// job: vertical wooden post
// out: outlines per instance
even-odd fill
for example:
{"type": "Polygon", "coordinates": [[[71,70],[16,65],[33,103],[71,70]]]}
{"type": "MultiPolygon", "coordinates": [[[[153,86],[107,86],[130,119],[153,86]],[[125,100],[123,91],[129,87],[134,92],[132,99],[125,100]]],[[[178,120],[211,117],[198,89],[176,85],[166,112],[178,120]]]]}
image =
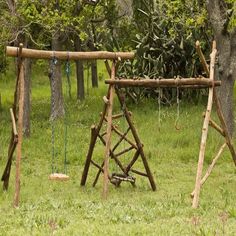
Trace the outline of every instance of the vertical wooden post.
{"type": "MultiPolygon", "coordinates": [[[[103,190],[102,197],[104,200],[107,199],[108,192],[109,174],[109,165],[110,151],[111,141],[112,123],[112,113],[113,109],[114,91],[114,86],[113,84],[110,88],[110,92],[109,101],[107,105],[107,121],[106,140],[105,155],[104,163],[103,190]]],[[[112,64],[111,75],[111,80],[115,80],[115,62],[114,60],[112,64]]]]}
{"type": "Polygon", "coordinates": [[[21,56],[23,45],[24,44],[20,44],[19,48],[19,55],[20,61],[18,65],[20,66],[19,71],[19,103],[18,122],[18,142],[17,146],[16,163],[16,170],[15,187],[14,204],[13,202],[14,207],[18,207],[19,203],[20,195],[20,167],[22,152],[23,131],[23,119],[24,99],[24,67],[23,62],[21,56]]]}
{"type": "MultiPolygon", "coordinates": [[[[213,102],[213,95],[214,87],[210,87],[209,90],[208,101],[207,108],[204,121],[202,130],[202,134],[200,146],[200,150],[199,155],[197,172],[195,185],[194,196],[193,200],[192,205],[193,208],[197,208],[199,203],[199,199],[201,184],[202,173],[204,160],[205,155],[206,143],[208,132],[209,123],[213,102]]],[[[216,48],[216,44],[214,40],[213,44],[211,56],[210,69],[210,79],[213,83],[214,79],[214,71],[216,55],[217,51],[216,48]]]]}

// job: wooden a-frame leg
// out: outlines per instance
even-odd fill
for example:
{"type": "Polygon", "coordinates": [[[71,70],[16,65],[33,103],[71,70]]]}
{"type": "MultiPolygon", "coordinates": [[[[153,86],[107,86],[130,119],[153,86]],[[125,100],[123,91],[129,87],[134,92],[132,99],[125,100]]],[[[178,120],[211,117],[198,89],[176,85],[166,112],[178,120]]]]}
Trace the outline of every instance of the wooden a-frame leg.
{"type": "Polygon", "coordinates": [[[91,161],[94,148],[94,146],[95,146],[98,135],[98,131],[97,131],[95,126],[93,125],[91,128],[91,137],[90,144],[84,167],[84,168],[81,180],[81,186],[84,186],[86,183],[88,173],[90,165],[90,163],[91,161]]]}
{"type": "Polygon", "coordinates": [[[150,169],[146,158],[144,154],[143,147],[143,146],[139,138],[136,130],[134,126],[130,117],[130,115],[127,108],[124,106],[123,106],[123,102],[120,94],[118,90],[119,89],[116,89],[116,93],[118,97],[119,103],[120,101],[121,106],[124,107],[124,114],[127,121],[129,125],[134,138],[136,143],[137,143],[138,149],[145,169],[151,186],[153,191],[157,190],[156,189],[156,185],[150,169]]]}
{"type": "Polygon", "coordinates": [[[219,118],[221,124],[222,130],[223,128],[224,135],[226,142],[227,145],[231,154],[233,161],[236,167],[236,153],[234,147],[232,143],[232,140],[228,131],[228,129],[223,115],[221,107],[217,94],[215,87],[214,89],[214,100],[216,107],[217,114],[219,118]]]}
{"type": "MultiPolygon", "coordinates": [[[[199,203],[200,190],[201,186],[201,182],[203,166],[205,154],[207,136],[208,134],[208,130],[210,117],[213,103],[213,87],[209,88],[208,102],[203,125],[202,131],[202,135],[201,139],[199,156],[198,163],[196,178],[195,187],[194,193],[195,192],[193,200],[192,205],[193,208],[197,208],[199,203]]],[[[213,49],[211,54],[210,71],[210,80],[214,82],[214,70],[216,55],[217,52],[215,42],[213,44],[213,49]]]]}
{"type": "MultiPolygon", "coordinates": [[[[108,193],[108,189],[109,177],[108,179],[109,173],[109,165],[110,149],[111,145],[112,127],[112,115],[113,109],[114,91],[114,87],[115,86],[111,85],[109,100],[107,110],[107,122],[106,139],[106,143],[104,159],[104,169],[103,188],[102,197],[104,200],[107,199],[108,193]]],[[[115,80],[115,61],[113,61],[111,71],[111,80],[115,80]]]]}
{"type": "MultiPolygon", "coordinates": [[[[225,142],[220,148],[217,154],[208,168],[205,175],[204,176],[201,180],[201,187],[204,184],[210,175],[217,161],[221,155],[223,151],[227,145],[225,142]]],[[[191,194],[191,197],[194,197],[195,191],[193,190],[191,194]]]]}
{"type": "MultiPolygon", "coordinates": [[[[104,106],[103,111],[101,115],[100,120],[97,126],[98,127],[92,126],[91,129],[91,138],[88,152],[87,154],[84,168],[81,180],[81,186],[84,186],[86,183],[88,173],[94,149],[97,139],[98,136],[103,124],[107,112],[108,104],[105,103],[104,106]]],[[[109,86],[106,98],[109,99],[110,96],[111,86],[109,86]]],[[[99,173],[98,178],[100,174],[101,173],[99,173]]],[[[95,186],[94,183],[93,186],[95,186]]]]}
{"type": "MultiPolygon", "coordinates": [[[[19,71],[19,100],[18,123],[18,141],[16,149],[16,167],[15,186],[15,191],[13,205],[14,207],[18,207],[19,206],[20,196],[20,189],[21,185],[20,184],[21,164],[22,153],[23,133],[23,124],[24,104],[24,70],[23,59],[21,58],[20,68],[19,71]]],[[[19,51],[20,57],[21,57],[22,50],[23,46],[23,44],[20,44],[20,53],[19,51]]]]}

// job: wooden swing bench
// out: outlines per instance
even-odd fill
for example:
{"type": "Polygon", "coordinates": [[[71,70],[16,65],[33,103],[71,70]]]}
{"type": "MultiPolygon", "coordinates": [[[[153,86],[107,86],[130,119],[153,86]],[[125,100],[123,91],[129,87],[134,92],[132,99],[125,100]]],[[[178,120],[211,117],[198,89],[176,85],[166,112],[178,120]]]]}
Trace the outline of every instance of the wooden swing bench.
{"type": "Polygon", "coordinates": [[[67,181],[71,178],[67,175],[62,173],[54,173],[50,174],[48,178],[49,178],[49,180],[63,181],[67,181]]]}

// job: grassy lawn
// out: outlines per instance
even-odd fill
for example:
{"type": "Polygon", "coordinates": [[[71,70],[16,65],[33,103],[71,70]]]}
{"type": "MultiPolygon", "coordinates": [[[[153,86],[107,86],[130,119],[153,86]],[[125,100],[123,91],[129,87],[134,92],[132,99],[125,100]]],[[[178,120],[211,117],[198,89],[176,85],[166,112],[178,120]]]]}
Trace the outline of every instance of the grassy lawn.
{"type": "MultiPolygon", "coordinates": [[[[15,162],[13,162],[9,191],[4,193],[0,187],[0,235],[141,235],[236,235],[236,207],[235,203],[236,193],[236,170],[228,151],[224,151],[211,176],[202,189],[199,209],[195,210],[191,209],[191,201],[190,194],[194,187],[202,122],[201,115],[205,108],[203,101],[197,105],[182,101],[180,107],[180,130],[175,130],[176,106],[168,107],[161,107],[161,125],[158,121],[158,106],[156,102],[148,100],[138,105],[128,104],[129,108],[132,112],[134,122],[144,146],[144,150],[147,157],[157,185],[157,191],[152,193],[147,179],[137,176],[135,189],[128,183],[123,183],[119,189],[109,185],[109,200],[101,201],[102,177],[95,188],[91,186],[96,174],[94,166],[90,169],[88,181],[86,187],[80,187],[80,180],[90,138],[90,126],[99,121],[99,114],[102,110],[103,104],[102,96],[106,94],[107,87],[101,81],[99,89],[92,89],[90,85],[84,102],[77,102],[75,98],[75,80],[73,76],[73,100],[67,102],[69,109],[68,114],[70,120],[68,130],[68,172],[70,179],[67,183],[49,181],[48,176],[51,171],[51,126],[49,121],[50,107],[50,94],[49,83],[45,73],[36,73],[40,69],[35,69],[32,88],[31,138],[24,141],[23,148],[21,191],[20,207],[15,210],[12,206],[14,192],[15,162]]],[[[0,82],[0,89],[2,96],[2,110],[0,114],[0,174],[4,171],[11,128],[9,111],[12,101],[14,82],[14,72],[9,72],[0,82]]],[[[223,141],[214,130],[210,130],[208,138],[205,166],[204,171],[223,141]]],[[[63,128],[58,126],[56,131],[57,147],[59,154],[63,149],[63,128]]],[[[100,163],[104,152],[102,144],[98,143],[93,157],[100,163]]],[[[140,160],[136,164],[137,169],[143,169],[140,160]]],[[[116,168],[111,161],[111,168],[115,172],[116,168]]],[[[63,168],[63,163],[58,163],[59,168],[63,168]]],[[[105,72],[101,70],[100,74],[106,76],[105,72]]],[[[123,126],[122,120],[118,125],[123,126]]],[[[120,106],[116,106],[117,113],[120,106]]]]}

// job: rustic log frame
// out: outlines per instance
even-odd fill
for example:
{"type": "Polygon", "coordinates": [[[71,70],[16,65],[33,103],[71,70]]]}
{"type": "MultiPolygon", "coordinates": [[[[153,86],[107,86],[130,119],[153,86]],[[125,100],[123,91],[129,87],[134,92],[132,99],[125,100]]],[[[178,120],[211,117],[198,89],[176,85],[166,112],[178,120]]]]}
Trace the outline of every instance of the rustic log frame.
{"type": "MultiPolygon", "coordinates": [[[[124,105],[124,100],[123,100],[119,90],[112,83],[109,87],[107,96],[103,96],[104,106],[103,112],[100,115],[100,121],[97,129],[93,125],[91,130],[95,129],[96,131],[91,131],[91,140],[82,176],[81,183],[82,186],[86,184],[89,169],[89,165],[90,161],[93,165],[92,155],[95,145],[97,138],[98,137],[102,142],[105,146],[105,156],[104,160],[101,165],[96,166],[98,170],[97,174],[93,183],[93,186],[95,186],[101,173],[103,173],[103,191],[102,195],[103,199],[106,199],[108,195],[108,179],[112,183],[119,187],[121,181],[113,183],[109,173],[109,159],[113,159],[118,167],[119,167],[123,174],[128,175],[131,171],[137,174],[148,178],[152,189],[154,192],[156,189],[156,185],[148,164],[146,157],[143,150],[143,146],[139,138],[136,130],[131,119],[131,113],[124,105]],[[112,121],[121,117],[125,117],[128,127],[126,131],[122,132],[114,125],[113,125],[112,121]],[[112,115],[113,103],[115,92],[119,102],[123,110],[123,114],[112,115]],[[134,149],[136,150],[133,156],[126,167],[122,164],[120,160],[120,156],[134,149]],[[146,173],[141,172],[137,171],[131,169],[132,167],[138,159],[140,155],[144,166],[146,173]],[[125,149],[115,154],[114,152],[124,139],[131,146],[125,149]],[[111,149],[111,142],[112,132],[120,137],[116,143],[111,149]],[[103,123],[107,123],[107,129],[105,133],[99,134],[103,123]],[[134,141],[132,141],[127,137],[128,131],[131,131],[134,141]],[[106,139],[102,138],[106,133],[106,139]]],[[[112,67],[111,69],[108,62],[109,61],[105,61],[107,71],[111,78],[111,81],[116,81],[115,72],[117,68],[116,64],[113,60],[112,67]]],[[[130,184],[134,186],[134,182],[130,184]]]]}
{"type": "MultiPolygon", "coordinates": [[[[61,60],[84,60],[105,59],[109,59],[114,61],[122,59],[134,59],[134,52],[109,52],[105,51],[87,52],[78,52],[56,51],[52,51],[38,50],[23,48],[23,44],[20,44],[19,47],[6,47],[6,55],[12,57],[18,57],[18,68],[15,89],[13,107],[11,111],[12,125],[12,131],[11,138],[8,151],[8,160],[3,174],[1,179],[3,182],[3,189],[7,190],[9,185],[9,181],[12,162],[14,152],[17,147],[16,160],[16,173],[15,190],[14,201],[13,205],[18,208],[20,196],[20,167],[22,151],[23,135],[22,130],[23,132],[22,124],[23,126],[23,116],[24,82],[24,67],[23,63],[25,58],[46,59],[50,59],[54,57],[61,60]],[[15,123],[15,119],[18,124],[18,134],[15,123]],[[17,110],[18,108],[18,116],[16,116],[17,110]]],[[[100,122],[97,127],[91,127],[91,142],[94,146],[102,125],[102,122],[100,122]]],[[[87,158],[87,161],[85,167],[88,171],[90,162],[96,166],[102,169],[104,169],[91,160],[89,162],[87,158]]],[[[105,169],[105,174],[107,180],[111,178],[106,171],[109,169],[105,169]]],[[[105,118],[106,112],[107,107],[106,106],[102,114],[103,118],[105,118]]],[[[110,93],[112,86],[109,87],[107,96],[109,100],[110,93]]],[[[81,182],[86,181],[86,176],[82,176],[81,182]]],[[[115,158],[119,165],[119,161],[116,156],[115,158]]],[[[93,154],[89,153],[88,156],[93,154]]],[[[122,170],[125,170],[124,166],[122,170]]]]}
{"type": "MultiPolygon", "coordinates": [[[[108,181],[112,179],[109,173],[109,158],[113,158],[124,173],[128,175],[129,171],[143,176],[148,177],[150,183],[153,191],[157,189],[146,158],[143,151],[143,146],[139,138],[136,130],[131,120],[131,114],[125,106],[124,115],[135,140],[135,144],[126,138],[126,134],[121,132],[112,125],[112,120],[121,117],[120,113],[116,116],[112,116],[114,95],[116,92],[120,104],[123,105],[123,103],[118,87],[132,86],[169,87],[174,87],[178,86],[182,88],[209,88],[208,103],[206,112],[204,114],[204,119],[196,179],[195,188],[191,194],[193,198],[192,207],[197,208],[199,204],[200,189],[203,184],[208,178],[224,149],[227,145],[230,151],[234,163],[236,166],[236,153],[222,113],[221,106],[217,95],[216,86],[220,86],[220,81],[214,81],[214,69],[217,51],[215,41],[212,49],[210,67],[207,64],[199,43],[200,42],[196,42],[196,49],[206,74],[210,79],[206,78],[170,79],[166,82],[161,82],[164,80],[148,80],[145,82],[138,80],[127,81],[119,80],[115,77],[115,72],[117,68],[116,60],[125,59],[134,59],[134,53],[125,53],[119,52],[115,53],[105,52],[97,52],[81,53],[75,52],[69,53],[69,59],[74,60],[83,59],[87,60],[94,59],[108,59],[113,60],[112,68],[110,68],[108,62],[106,61],[107,72],[111,75],[111,80],[105,80],[109,85],[106,101],[98,126],[91,126],[91,140],[81,180],[81,185],[85,185],[89,169],[90,163],[97,167],[99,170],[93,184],[95,186],[99,177],[100,173],[104,172],[103,191],[103,198],[106,199],[108,194],[108,181]],[[208,169],[203,179],[202,174],[208,130],[209,125],[214,128],[225,138],[225,142],[221,147],[208,169]],[[118,145],[123,139],[129,142],[136,151],[128,166],[124,167],[111,149],[111,142],[112,130],[121,137],[118,145]],[[93,152],[98,136],[105,145],[105,158],[101,166],[96,163],[92,160],[93,152]],[[131,168],[137,160],[140,155],[147,173],[144,173],[131,168]],[[221,127],[211,119],[211,111],[214,102],[221,127]],[[107,122],[106,141],[103,138],[104,135],[100,135],[100,130],[105,120],[107,122]]],[[[18,57],[18,72],[14,97],[13,109],[11,115],[13,126],[12,131],[12,135],[8,151],[8,161],[1,180],[4,182],[3,187],[7,191],[9,181],[12,159],[14,151],[17,144],[16,179],[16,184],[14,200],[14,205],[16,208],[19,204],[20,190],[20,169],[22,138],[22,124],[24,85],[24,70],[23,61],[25,57],[31,58],[44,59],[55,56],[59,59],[68,60],[68,52],[56,52],[27,49],[23,49],[22,43],[19,47],[7,47],[6,51],[8,56],[18,57]],[[19,110],[18,119],[18,134],[15,123],[17,107],[18,101],[19,110]]]]}
{"type": "MultiPolygon", "coordinates": [[[[193,208],[197,208],[199,204],[199,200],[201,187],[205,182],[210,175],[216,163],[223,151],[226,145],[227,145],[231,154],[233,161],[236,167],[236,153],[234,148],[232,142],[222,111],[215,86],[209,88],[208,102],[207,109],[203,116],[204,117],[204,121],[202,133],[199,156],[198,165],[196,177],[195,187],[190,196],[193,197],[192,206],[193,208]],[[202,179],[202,173],[204,161],[206,144],[208,131],[208,127],[209,125],[221,134],[225,138],[225,143],[221,147],[206,172],[205,176],[202,179]],[[211,110],[214,102],[217,114],[219,119],[221,126],[217,125],[218,124],[211,119],[211,110]]],[[[210,66],[207,65],[204,55],[201,49],[200,44],[197,40],[196,45],[196,50],[198,54],[203,67],[206,74],[212,82],[214,82],[215,62],[217,54],[216,45],[215,40],[213,43],[211,57],[210,66]]]]}

